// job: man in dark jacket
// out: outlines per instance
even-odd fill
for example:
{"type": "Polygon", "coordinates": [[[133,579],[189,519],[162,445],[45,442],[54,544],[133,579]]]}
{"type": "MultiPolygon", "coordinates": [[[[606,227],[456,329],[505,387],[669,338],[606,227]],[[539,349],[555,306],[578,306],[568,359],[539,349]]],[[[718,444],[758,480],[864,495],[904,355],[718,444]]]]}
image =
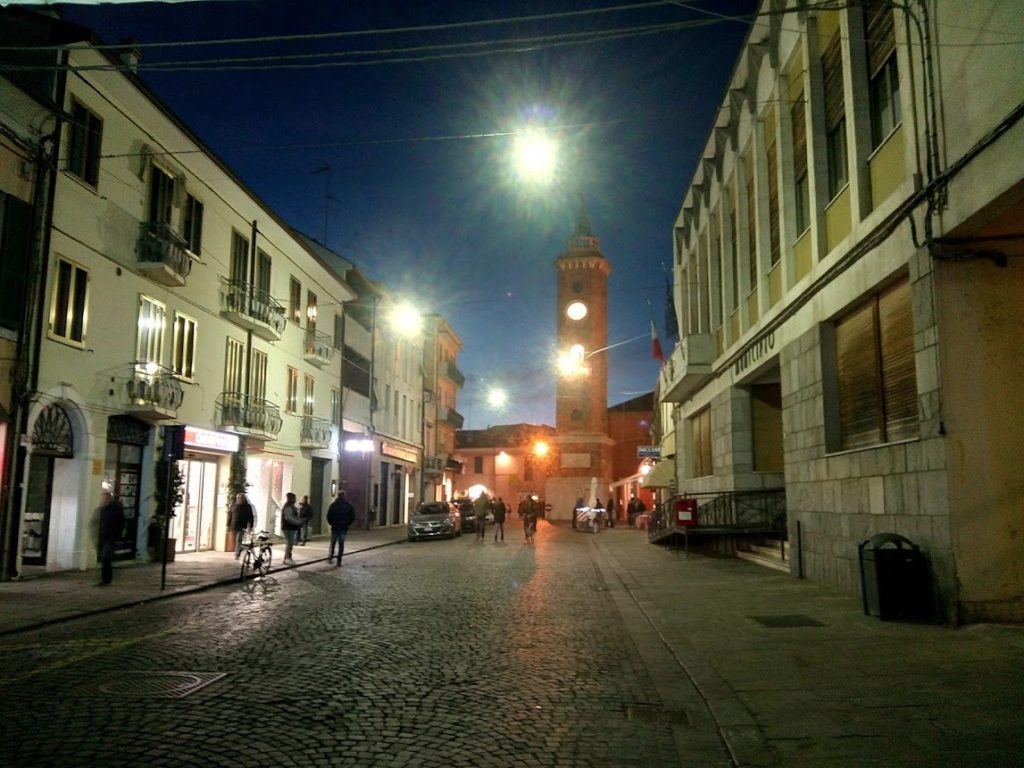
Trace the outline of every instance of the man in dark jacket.
{"type": "Polygon", "coordinates": [[[331,539],[329,548],[328,565],[335,556],[335,550],[337,546],[337,566],[341,565],[346,535],[349,528],[355,520],[355,510],[352,504],[347,500],[345,491],[340,489],[336,498],[329,507],[327,513],[327,521],[331,528],[331,539]]]}
{"type": "Polygon", "coordinates": [[[253,528],[255,520],[254,510],[244,493],[238,493],[235,502],[232,506],[230,514],[232,531],[235,537],[235,560],[240,557],[245,533],[253,528]]]}
{"type": "Polygon", "coordinates": [[[98,586],[109,586],[112,580],[113,571],[112,562],[116,546],[122,535],[125,523],[124,509],[108,490],[101,493],[101,503],[97,510],[99,521],[99,553],[101,564],[101,580],[98,586]]]}

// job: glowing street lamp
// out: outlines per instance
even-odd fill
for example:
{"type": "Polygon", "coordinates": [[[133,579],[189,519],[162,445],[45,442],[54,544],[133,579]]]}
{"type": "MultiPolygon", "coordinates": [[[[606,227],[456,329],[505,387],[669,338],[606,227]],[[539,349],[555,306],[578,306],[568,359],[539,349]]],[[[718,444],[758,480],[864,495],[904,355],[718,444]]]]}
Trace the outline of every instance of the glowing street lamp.
{"type": "Polygon", "coordinates": [[[515,137],[513,152],[513,162],[520,177],[530,182],[537,183],[548,183],[553,179],[556,170],[558,149],[556,141],[547,133],[537,129],[528,129],[515,137]]]}
{"type": "Polygon", "coordinates": [[[574,344],[566,351],[559,354],[557,361],[557,369],[560,375],[564,377],[571,377],[588,375],[591,369],[587,366],[583,364],[586,357],[583,346],[579,344],[574,344]]]}
{"type": "Polygon", "coordinates": [[[487,401],[488,405],[494,408],[502,408],[508,403],[508,395],[506,391],[500,388],[496,387],[490,390],[487,394],[487,401]]]}
{"type": "Polygon", "coordinates": [[[405,337],[414,337],[421,331],[423,324],[423,318],[420,312],[408,302],[403,302],[392,307],[389,316],[390,326],[398,334],[405,337]]]}

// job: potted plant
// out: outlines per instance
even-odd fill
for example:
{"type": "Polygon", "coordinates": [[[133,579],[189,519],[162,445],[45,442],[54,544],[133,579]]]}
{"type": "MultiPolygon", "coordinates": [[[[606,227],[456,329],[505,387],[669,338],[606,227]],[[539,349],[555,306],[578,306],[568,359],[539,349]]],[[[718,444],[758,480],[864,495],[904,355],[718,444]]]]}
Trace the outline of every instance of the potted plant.
{"type": "Polygon", "coordinates": [[[230,513],[236,497],[240,493],[245,493],[248,486],[246,479],[246,460],[244,443],[231,457],[227,484],[228,496],[228,524],[226,534],[225,551],[232,552],[235,548],[235,536],[231,524],[230,513]]]}
{"type": "MultiPolygon", "coordinates": [[[[171,461],[161,458],[155,462],[154,471],[154,498],[156,502],[154,521],[160,524],[161,536],[163,530],[167,530],[166,521],[175,515],[175,508],[184,500],[184,479],[176,460],[171,461]]],[[[176,545],[176,538],[168,537],[164,544],[163,551],[167,562],[173,562],[176,545]]],[[[160,552],[160,543],[152,541],[152,535],[156,532],[155,527],[151,526],[151,537],[150,546],[160,552]]]]}

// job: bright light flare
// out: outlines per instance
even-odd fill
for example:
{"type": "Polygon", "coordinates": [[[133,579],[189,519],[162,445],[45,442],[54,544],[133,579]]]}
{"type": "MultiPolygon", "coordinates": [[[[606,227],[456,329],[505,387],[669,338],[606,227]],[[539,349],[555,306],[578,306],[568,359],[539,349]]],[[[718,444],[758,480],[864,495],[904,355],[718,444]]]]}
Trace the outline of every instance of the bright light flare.
{"type": "Polygon", "coordinates": [[[515,138],[513,151],[513,162],[519,174],[524,180],[534,183],[548,183],[553,179],[557,164],[558,147],[556,141],[548,134],[535,129],[530,129],[518,134],[515,138]]]}
{"type": "Polygon", "coordinates": [[[393,329],[402,336],[412,337],[418,334],[422,328],[423,322],[423,318],[420,312],[409,303],[404,302],[393,307],[390,314],[390,322],[393,329]]]}
{"type": "Polygon", "coordinates": [[[556,361],[558,373],[565,377],[571,377],[589,374],[589,368],[584,365],[585,353],[582,345],[576,344],[571,346],[569,350],[560,353],[556,361]]]}
{"type": "Polygon", "coordinates": [[[508,395],[506,391],[500,388],[492,388],[487,394],[487,401],[488,405],[494,408],[503,408],[508,402],[508,395]]]}
{"type": "Polygon", "coordinates": [[[547,456],[550,450],[550,446],[545,440],[537,440],[533,446],[533,452],[536,456],[541,457],[547,456]]]}

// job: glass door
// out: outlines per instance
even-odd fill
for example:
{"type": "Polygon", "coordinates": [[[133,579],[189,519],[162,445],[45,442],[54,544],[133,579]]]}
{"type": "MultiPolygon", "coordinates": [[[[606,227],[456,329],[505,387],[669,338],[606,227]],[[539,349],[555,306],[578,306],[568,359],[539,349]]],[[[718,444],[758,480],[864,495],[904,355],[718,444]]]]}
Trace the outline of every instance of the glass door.
{"type": "Polygon", "coordinates": [[[213,529],[215,514],[217,463],[190,458],[179,463],[182,472],[184,497],[182,503],[177,507],[173,525],[173,535],[177,540],[175,548],[177,552],[193,552],[213,549],[213,529]]]}

